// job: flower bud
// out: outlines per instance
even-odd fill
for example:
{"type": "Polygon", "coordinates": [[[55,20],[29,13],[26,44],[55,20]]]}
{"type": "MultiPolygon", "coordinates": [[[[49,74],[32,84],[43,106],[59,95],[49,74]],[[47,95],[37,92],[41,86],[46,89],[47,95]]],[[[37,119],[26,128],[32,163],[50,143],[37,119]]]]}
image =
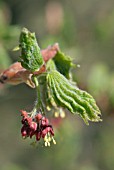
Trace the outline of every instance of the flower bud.
{"type": "Polygon", "coordinates": [[[39,122],[42,118],[42,114],[38,113],[35,117],[36,121],[39,122]]]}
{"type": "Polygon", "coordinates": [[[47,129],[44,129],[41,133],[43,139],[48,132],[47,129]]]}
{"type": "Polygon", "coordinates": [[[26,137],[27,135],[27,127],[25,126],[24,125],[21,129],[21,133],[22,137],[26,137]]]}
{"type": "Polygon", "coordinates": [[[26,121],[28,124],[29,126],[31,124],[32,120],[32,118],[31,117],[27,117],[26,120],[26,121]]]}
{"type": "Polygon", "coordinates": [[[21,110],[21,116],[25,117],[23,118],[28,117],[28,113],[26,112],[27,111],[21,110]]]}
{"type": "Polygon", "coordinates": [[[49,120],[47,118],[43,117],[42,120],[41,125],[44,126],[48,126],[49,124],[49,120]]]}
{"type": "Polygon", "coordinates": [[[36,134],[36,140],[39,141],[41,137],[41,132],[36,132],[35,136],[36,134]]]}
{"type": "Polygon", "coordinates": [[[32,121],[33,122],[30,122],[29,126],[31,130],[36,131],[37,129],[37,123],[32,121]]]}

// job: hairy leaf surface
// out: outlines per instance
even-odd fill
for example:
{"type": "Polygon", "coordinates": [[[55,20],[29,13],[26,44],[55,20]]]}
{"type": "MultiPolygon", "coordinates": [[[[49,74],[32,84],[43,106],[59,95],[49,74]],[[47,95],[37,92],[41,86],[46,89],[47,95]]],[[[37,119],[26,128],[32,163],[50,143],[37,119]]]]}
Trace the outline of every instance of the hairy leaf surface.
{"type": "Polygon", "coordinates": [[[21,52],[20,61],[22,65],[22,66],[28,70],[33,71],[31,72],[38,71],[43,64],[44,63],[43,58],[41,54],[41,52],[36,39],[35,34],[36,33],[32,33],[25,28],[23,28],[20,36],[20,45],[19,45],[21,49],[21,52]]]}

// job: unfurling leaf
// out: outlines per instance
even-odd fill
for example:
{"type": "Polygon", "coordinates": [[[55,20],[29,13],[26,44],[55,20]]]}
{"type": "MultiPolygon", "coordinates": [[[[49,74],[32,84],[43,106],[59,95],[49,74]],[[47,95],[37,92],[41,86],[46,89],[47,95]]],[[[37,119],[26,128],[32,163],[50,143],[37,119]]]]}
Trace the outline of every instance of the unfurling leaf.
{"type": "Polygon", "coordinates": [[[49,97],[51,97],[55,102],[58,106],[61,106],[68,109],[71,113],[75,114],[79,114],[82,117],[86,124],[89,124],[88,121],[92,121],[96,122],[101,121],[100,117],[98,116],[101,114],[99,109],[97,106],[95,101],[91,95],[84,91],[79,89],[80,88],[76,87],[69,82],[64,76],[57,71],[55,70],[51,71],[47,74],[47,81],[49,93],[49,97]]]}
{"type": "Polygon", "coordinates": [[[19,48],[20,46],[21,52],[20,61],[22,66],[26,69],[33,72],[38,71],[40,68],[44,63],[43,58],[41,54],[41,52],[36,39],[35,34],[36,33],[32,33],[25,28],[23,28],[20,36],[20,43],[19,48]]]}
{"type": "Polygon", "coordinates": [[[56,55],[53,59],[57,68],[57,70],[67,78],[70,79],[70,71],[71,67],[75,66],[74,65],[72,62],[72,59],[68,56],[67,56],[63,53],[60,51],[58,51],[56,55]]]}

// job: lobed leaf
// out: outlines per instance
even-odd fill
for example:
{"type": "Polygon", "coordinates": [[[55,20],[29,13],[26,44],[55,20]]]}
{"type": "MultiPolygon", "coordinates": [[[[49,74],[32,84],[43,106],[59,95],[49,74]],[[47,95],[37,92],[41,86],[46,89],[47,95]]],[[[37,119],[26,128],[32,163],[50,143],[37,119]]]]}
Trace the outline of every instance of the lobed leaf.
{"type": "Polygon", "coordinates": [[[86,124],[89,124],[88,121],[92,121],[96,122],[101,121],[100,117],[99,115],[101,114],[99,109],[94,99],[91,95],[75,86],[70,83],[68,79],[67,79],[61,74],[56,70],[52,70],[54,71],[50,71],[47,76],[47,81],[49,93],[55,102],[58,106],[61,106],[68,109],[71,113],[75,114],[79,114],[82,117],[86,124]]]}

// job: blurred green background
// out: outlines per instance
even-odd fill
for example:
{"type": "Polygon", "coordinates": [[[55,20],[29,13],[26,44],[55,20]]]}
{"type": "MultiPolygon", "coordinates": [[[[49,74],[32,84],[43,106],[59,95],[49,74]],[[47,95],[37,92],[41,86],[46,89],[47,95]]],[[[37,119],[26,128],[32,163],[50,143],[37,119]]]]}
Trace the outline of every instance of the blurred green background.
{"type": "Polygon", "coordinates": [[[13,47],[17,46],[21,28],[26,27],[32,31],[35,31],[37,36],[40,47],[44,48],[57,41],[60,45],[61,49],[73,58],[75,63],[81,65],[80,69],[77,67],[73,69],[73,77],[78,83],[79,87],[86,90],[92,94],[97,101],[97,102],[102,112],[103,123],[91,123],[87,127],[84,123],[78,116],[68,115],[58,127],[56,130],[56,137],[57,145],[49,148],[42,147],[34,148],[29,145],[30,141],[28,140],[24,141],[21,137],[20,131],[21,125],[20,121],[21,121],[19,110],[24,109],[30,110],[32,108],[35,97],[35,92],[24,84],[16,86],[7,86],[0,85],[0,110],[1,114],[0,123],[0,170],[48,170],[52,169],[57,170],[114,170],[114,103],[114,1],[112,0],[66,0],[11,0],[0,0],[0,71],[1,71],[8,67],[11,63],[16,61],[18,57],[18,53],[12,52],[13,47]]]}

